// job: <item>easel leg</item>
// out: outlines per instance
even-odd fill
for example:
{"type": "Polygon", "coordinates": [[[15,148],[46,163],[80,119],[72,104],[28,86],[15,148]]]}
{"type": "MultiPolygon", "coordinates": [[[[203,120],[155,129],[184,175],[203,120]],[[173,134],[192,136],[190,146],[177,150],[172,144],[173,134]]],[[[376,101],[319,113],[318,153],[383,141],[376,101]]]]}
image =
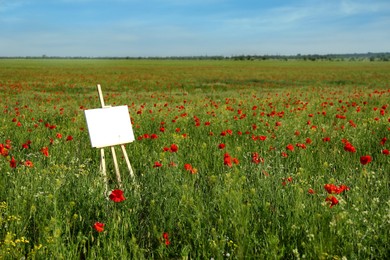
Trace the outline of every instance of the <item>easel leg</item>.
{"type": "Polygon", "coordinates": [[[134,178],[134,174],[131,166],[130,161],[129,159],[124,145],[121,145],[121,147],[126,163],[130,173],[130,175],[133,179],[134,178]]]}
{"type": "Polygon", "coordinates": [[[115,169],[117,179],[120,189],[122,186],[122,185],[120,173],[118,164],[115,151],[114,146],[111,146],[111,150],[113,158],[115,169]]]}
{"type": "Polygon", "coordinates": [[[108,190],[108,183],[106,171],[105,157],[104,153],[104,149],[102,147],[100,150],[101,155],[100,168],[100,169],[102,173],[105,184],[105,194],[107,194],[108,190]]]}

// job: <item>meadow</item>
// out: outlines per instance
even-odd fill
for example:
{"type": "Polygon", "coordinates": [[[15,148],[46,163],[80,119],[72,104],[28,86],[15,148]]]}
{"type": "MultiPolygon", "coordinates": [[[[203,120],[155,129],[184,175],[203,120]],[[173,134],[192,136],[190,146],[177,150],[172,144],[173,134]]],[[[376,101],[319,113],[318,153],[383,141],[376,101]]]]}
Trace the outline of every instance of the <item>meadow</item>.
{"type": "Polygon", "coordinates": [[[361,61],[232,61],[112,60],[11,60],[0,60],[0,259],[304,259],[385,259],[389,256],[390,204],[389,174],[390,170],[390,63],[361,61]],[[101,107],[95,84],[101,84],[106,105],[128,105],[136,141],[125,145],[136,177],[131,178],[118,150],[123,187],[117,185],[111,157],[106,149],[110,193],[104,194],[105,184],[99,169],[100,163],[99,150],[91,147],[83,110],[101,107]]]}

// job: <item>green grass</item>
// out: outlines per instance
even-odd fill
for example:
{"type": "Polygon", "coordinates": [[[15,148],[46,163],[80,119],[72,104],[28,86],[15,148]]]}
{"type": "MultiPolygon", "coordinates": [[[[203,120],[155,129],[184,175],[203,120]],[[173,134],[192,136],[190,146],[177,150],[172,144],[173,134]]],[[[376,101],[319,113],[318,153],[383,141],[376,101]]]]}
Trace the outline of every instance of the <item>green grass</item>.
{"type": "MultiPolygon", "coordinates": [[[[221,61],[85,60],[0,60],[0,96],[1,100],[0,141],[3,153],[0,157],[0,259],[64,259],[168,259],[188,258],[203,259],[301,259],[385,259],[389,254],[388,239],[390,227],[389,156],[383,152],[390,149],[389,133],[390,64],[383,62],[221,61]],[[95,84],[101,84],[106,104],[128,105],[137,141],[125,146],[136,174],[134,182],[129,176],[118,148],[125,200],[119,204],[107,199],[104,193],[105,185],[99,170],[99,150],[91,148],[83,110],[100,107],[95,84]],[[349,190],[334,195],[340,202],[332,207],[325,199],[330,196],[324,188],[324,184],[347,185],[349,190]],[[238,160],[238,164],[224,165],[225,153],[238,160]],[[348,140],[356,149],[355,153],[345,151],[343,141],[348,140]],[[369,154],[373,161],[363,166],[359,158],[369,154]],[[93,227],[95,222],[105,223],[104,231],[99,233],[93,227]],[[163,151],[175,143],[179,148],[176,153],[163,151]],[[258,165],[252,162],[253,152],[263,159],[258,165]],[[190,163],[194,169],[193,174],[183,167],[190,163]],[[49,157],[44,156],[40,150],[48,147],[49,157]],[[285,149],[288,144],[293,144],[294,151],[285,149]],[[16,168],[10,165],[12,157],[16,160],[16,168]],[[26,161],[33,162],[32,168],[25,165],[26,161]],[[255,140],[259,136],[266,136],[266,140],[255,140]],[[158,135],[154,140],[144,136],[158,135]],[[152,167],[159,161],[162,167],[152,167]],[[226,145],[224,149],[217,147],[222,143],[226,145]],[[169,244],[163,236],[168,233],[169,244]],[[31,144],[23,148],[29,139],[31,144]],[[65,141],[71,135],[73,140],[65,141]]],[[[106,148],[110,190],[117,188],[112,160],[106,148]]]]}

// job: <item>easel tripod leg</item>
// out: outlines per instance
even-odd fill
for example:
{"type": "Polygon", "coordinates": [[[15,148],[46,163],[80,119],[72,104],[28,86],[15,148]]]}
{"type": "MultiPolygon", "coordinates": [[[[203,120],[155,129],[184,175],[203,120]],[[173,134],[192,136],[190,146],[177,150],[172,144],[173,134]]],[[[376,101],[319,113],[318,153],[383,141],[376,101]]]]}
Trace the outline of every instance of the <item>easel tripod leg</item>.
{"type": "Polygon", "coordinates": [[[117,179],[120,189],[122,186],[122,185],[120,173],[118,164],[115,151],[114,146],[111,146],[111,150],[113,158],[115,169],[117,179]]]}
{"type": "Polygon", "coordinates": [[[102,147],[100,150],[101,155],[100,168],[100,169],[102,173],[105,184],[105,192],[107,195],[108,189],[108,183],[106,171],[105,157],[104,153],[104,149],[102,147]]]}
{"type": "Polygon", "coordinates": [[[130,175],[133,179],[134,178],[134,174],[131,166],[130,161],[129,159],[124,145],[121,145],[121,147],[126,163],[130,173],[130,175]]]}

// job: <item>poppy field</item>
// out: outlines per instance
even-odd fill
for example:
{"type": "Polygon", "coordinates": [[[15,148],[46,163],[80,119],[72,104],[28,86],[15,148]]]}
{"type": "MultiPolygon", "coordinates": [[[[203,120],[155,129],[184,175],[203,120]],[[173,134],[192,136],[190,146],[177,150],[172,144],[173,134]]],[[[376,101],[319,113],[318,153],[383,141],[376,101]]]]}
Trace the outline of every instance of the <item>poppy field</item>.
{"type": "Polygon", "coordinates": [[[362,61],[272,61],[100,60],[2,59],[0,63],[0,259],[304,259],[384,259],[389,255],[390,205],[390,63],[362,61]],[[121,188],[116,182],[113,161],[107,148],[106,153],[109,192],[105,194],[105,184],[100,172],[100,151],[91,147],[84,110],[101,107],[95,84],[101,84],[106,105],[127,105],[136,141],[125,145],[136,177],[130,178],[119,148],[117,153],[122,179],[121,188]]]}

